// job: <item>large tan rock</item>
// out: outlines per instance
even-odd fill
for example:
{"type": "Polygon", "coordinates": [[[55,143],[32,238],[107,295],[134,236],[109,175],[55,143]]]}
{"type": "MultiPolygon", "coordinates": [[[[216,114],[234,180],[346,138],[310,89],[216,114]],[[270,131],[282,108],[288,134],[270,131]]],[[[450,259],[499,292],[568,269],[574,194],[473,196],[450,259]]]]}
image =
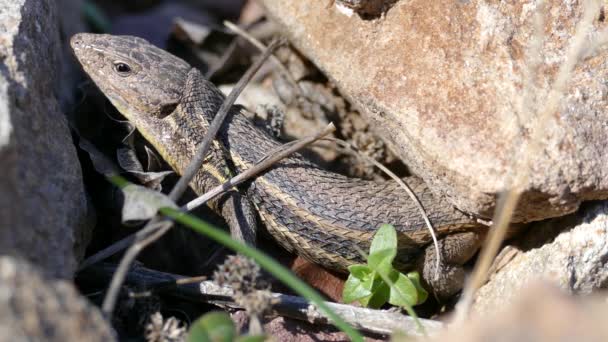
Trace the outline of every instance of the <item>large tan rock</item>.
{"type": "Polygon", "coordinates": [[[473,309],[480,316],[488,315],[500,307],[504,307],[513,302],[532,284],[539,281],[544,281],[567,293],[579,295],[590,294],[600,289],[605,289],[608,284],[608,200],[587,205],[575,214],[538,223],[524,236],[519,239],[518,246],[511,251],[503,253],[495,273],[491,275],[489,281],[478,290],[473,309]]]}
{"type": "Polygon", "coordinates": [[[605,300],[605,295],[599,295],[588,298],[567,296],[557,289],[541,282],[536,282],[526,289],[520,292],[513,302],[507,305],[493,307],[491,312],[478,316],[473,316],[462,325],[452,325],[436,338],[430,341],[453,342],[502,341],[533,342],[571,341],[606,341],[608,337],[608,327],[605,322],[605,318],[608,311],[605,300]]]}
{"type": "MultiPolygon", "coordinates": [[[[512,147],[514,143],[528,143],[532,119],[522,119],[522,129],[518,129],[518,104],[523,94],[526,65],[525,51],[532,38],[535,3],[530,1],[503,2],[475,0],[468,1],[413,0],[395,2],[384,15],[370,20],[357,15],[347,16],[324,1],[263,0],[270,16],[281,25],[294,44],[326,73],[373,124],[400,157],[436,191],[445,194],[459,209],[485,217],[492,217],[497,195],[505,188],[508,171],[514,160],[512,147]]],[[[576,210],[581,201],[608,197],[608,154],[604,151],[608,134],[608,82],[608,64],[605,53],[598,53],[576,68],[558,112],[546,128],[546,147],[539,156],[533,157],[532,174],[515,217],[517,221],[537,220],[561,215],[576,210]]],[[[533,98],[542,104],[564,56],[564,51],[582,13],[582,2],[550,0],[545,11],[545,41],[542,47],[541,66],[535,77],[536,85],[533,98]]],[[[592,33],[605,27],[603,16],[598,11],[592,33]]]]}

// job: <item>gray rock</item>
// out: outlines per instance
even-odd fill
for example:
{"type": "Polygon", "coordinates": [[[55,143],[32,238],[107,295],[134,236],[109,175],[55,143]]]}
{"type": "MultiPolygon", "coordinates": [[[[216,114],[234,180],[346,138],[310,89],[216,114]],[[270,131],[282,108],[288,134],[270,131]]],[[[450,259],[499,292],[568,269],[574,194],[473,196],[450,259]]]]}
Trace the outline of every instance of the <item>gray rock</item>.
{"type": "Polygon", "coordinates": [[[0,181],[0,254],[20,255],[33,262],[50,275],[64,277],[71,277],[76,267],[78,259],[82,257],[92,229],[91,211],[87,204],[80,167],[65,116],[60,110],[57,99],[60,88],[60,63],[62,43],[59,34],[56,2],[51,0],[0,0],[0,163],[2,170],[0,181]]]}
{"type": "MultiPolygon", "coordinates": [[[[461,210],[487,218],[492,216],[498,195],[504,188],[513,160],[512,145],[517,142],[527,144],[533,119],[521,119],[523,128],[516,125],[527,63],[525,53],[533,32],[532,18],[537,1],[511,2],[417,0],[396,2],[381,17],[370,20],[354,15],[349,17],[322,1],[263,0],[271,18],[281,25],[293,43],[333,80],[340,89],[362,112],[400,157],[437,192],[445,195],[461,210]]],[[[558,112],[545,130],[547,134],[546,149],[533,159],[531,178],[525,189],[515,216],[515,221],[530,221],[563,215],[575,211],[583,200],[608,198],[608,153],[604,153],[608,129],[608,82],[608,60],[604,49],[575,68],[558,112]]],[[[534,78],[536,85],[531,93],[538,104],[542,104],[559,67],[564,60],[564,52],[582,12],[582,2],[546,0],[544,35],[540,68],[534,78]]],[[[591,33],[595,34],[606,26],[598,11],[591,33]]]]}
{"type": "Polygon", "coordinates": [[[100,311],[80,296],[71,283],[64,281],[56,281],[45,279],[37,269],[25,261],[3,255],[0,259],[0,341],[116,341],[113,330],[103,317],[100,311]]]}
{"type": "MultiPolygon", "coordinates": [[[[82,81],[83,76],[79,65],[75,60],[71,48],[68,43],[71,36],[77,33],[87,31],[86,26],[81,16],[75,15],[59,15],[59,35],[62,43],[61,48],[62,55],[60,59],[61,67],[61,75],[59,79],[62,81],[56,83],[59,88],[58,95],[58,99],[61,107],[68,115],[81,99],[75,97],[74,85],[82,81]]],[[[56,8],[60,9],[61,13],[83,13],[83,0],[54,0],[57,3],[56,8]]]]}
{"type": "Polygon", "coordinates": [[[502,307],[515,300],[530,284],[540,280],[550,283],[571,294],[588,294],[595,290],[605,288],[608,284],[608,202],[604,201],[589,205],[580,213],[536,224],[522,240],[518,248],[519,252],[512,254],[509,262],[504,262],[500,268],[478,292],[473,308],[476,313],[483,315],[502,307]],[[543,244],[547,238],[556,235],[552,242],[543,244]]]}

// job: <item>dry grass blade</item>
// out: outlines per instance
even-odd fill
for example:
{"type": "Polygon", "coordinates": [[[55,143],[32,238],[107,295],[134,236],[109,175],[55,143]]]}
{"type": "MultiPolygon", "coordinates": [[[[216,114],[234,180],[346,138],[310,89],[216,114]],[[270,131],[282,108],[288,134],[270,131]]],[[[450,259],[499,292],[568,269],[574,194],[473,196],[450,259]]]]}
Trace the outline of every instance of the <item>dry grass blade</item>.
{"type": "Polygon", "coordinates": [[[266,156],[257,164],[222,184],[212,189],[203,195],[186,204],[182,209],[187,211],[191,211],[217,196],[266,170],[281,160],[298,151],[325,136],[335,131],[335,126],[331,122],[325,129],[318,133],[281,146],[275,150],[272,151],[266,156]]]}
{"type": "MultiPolygon", "coordinates": [[[[184,172],[183,175],[169,194],[169,198],[175,202],[187,188],[190,182],[201,167],[210,148],[212,142],[215,138],[222,124],[240,93],[258,70],[267,59],[284,41],[274,40],[262,55],[247,71],[242,77],[217,112],[194,157],[184,172]]],[[[163,219],[158,216],[150,221],[140,232],[136,233],[133,245],[131,245],[123,257],[116,272],[113,277],[109,288],[102,305],[102,311],[110,319],[116,303],[121,285],[130,266],[141,250],[164,235],[172,226],[172,222],[168,220],[166,225],[162,225],[158,228],[153,226],[163,219]]]]}
{"type": "MultiPolygon", "coordinates": [[[[296,152],[332,132],[336,130],[334,125],[330,123],[324,130],[316,134],[301,139],[292,143],[280,147],[278,151],[273,151],[258,164],[244,172],[232,178],[225,183],[220,185],[182,207],[182,210],[191,211],[210,200],[231,188],[253,177],[262,172],[284,158],[296,152]]],[[[153,231],[157,230],[164,221],[160,221],[137,233],[128,236],[114,243],[108,247],[96,253],[83,261],[77,271],[81,271],[129,247],[137,239],[136,235],[146,235],[153,231]]]]}
{"type": "Polygon", "coordinates": [[[434,228],[428,216],[424,207],[414,192],[404,181],[383,165],[372,158],[360,152],[353,146],[344,140],[332,138],[326,138],[322,140],[334,142],[342,147],[341,149],[348,153],[352,154],[368,163],[378,167],[383,172],[397,182],[406,192],[419,209],[420,213],[423,218],[432,238],[435,249],[436,257],[435,277],[439,276],[438,272],[439,272],[441,261],[441,254],[439,250],[438,240],[437,239],[434,228]]]}
{"type": "MultiPolygon", "coordinates": [[[[277,57],[273,55],[270,58],[272,62],[276,65],[279,71],[287,80],[291,84],[292,88],[296,91],[298,96],[303,96],[304,92],[289,70],[283,64],[277,57]]],[[[224,21],[225,26],[236,34],[240,36],[261,51],[263,51],[267,48],[260,41],[236,25],[228,21],[224,21]]]]}
{"type": "MultiPolygon", "coordinates": [[[[582,56],[585,49],[586,38],[595,18],[601,7],[601,1],[595,0],[586,0],[583,5],[583,16],[576,26],[575,32],[565,53],[564,60],[559,69],[555,80],[544,103],[543,107],[539,109],[536,118],[529,114],[528,119],[532,120],[532,133],[527,146],[522,151],[522,155],[514,156],[513,176],[511,182],[507,182],[507,190],[500,196],[490,233],[483,246],[471,278],[464,289],[462,298],[457,307],[456,324],[461,323],[468,317],[475,293],[485,280],[489,269],[505,237],[509,223],[523,189],[529,180],[531,166],[535,156],[539,155],[544,145],[545,127],[557,111],[568,81],[570,80],[574,68],[582,56]]],[[[533,49],[540,48],[538,41],[542,39],[536,38],[531,45],[533,49]]],[[[537,27],[536,35],[542,35],[542,27],[537,27]]],[[[530,113],[534,112],[532,108],[522,108],[530,113]]],[[[538,66],[537,61],[533,59],[533,68],[538,66]]],[[[535,72],[532,68],[528,68],[527,72],[535,72]]],[[[532,95],[524,94],[524,99],[532,95]]],[[[537,11],[541,10],[542,6],[538,6],[537,11]]],[[[533,77],[528,75],[529,79],[533,77]]]]}
{"type": "Polygon", "coordinates": [[[604,29],[604,30],[597,32],[594,36],[586,46],[586,48],[581,57],[583,59],[590,57],[597,53],[600,48],[604,47],[608,42],[608,29],[604,29]]]}
{"type": "Polygon", "coordinates": [[[237,98],[263,63],[269,58],[276,49],[284,43],[282,40],[274,40],[268,47],[257,61],[249,68],[226,98],[210,125],[198,150],[191,162],[186,169],[178,182],[168,196],[173,200],[177,200],[186,189],[191,181],[202,165],[211,145],[217,134],[221,126],[237,98]]]}
{"type": "MultiPolygon", "coordinates": [[[[223,307],[242,309],[233,299],[234,290],[227,286],[219,286],[211,281],[202,281],[190,284],[187,277],[152,270],[142,267],[134,267],[127,275],[127,283],[139,288],[146,288],[147,290],[192,301],[210,303],[223,307]]],[[[324,302],[329,307],[346,321],[361,330],[373,333],[388,335],[400,330],[412,336],[421,336],[414,318],[395,312],[357,307],[350,305],[324,302]]],[[[273,312],[278,315],[321,325],[333,324],[323,315],[305,298],[277,293],[272,293],[272,297],[278,301],[272,306],[273,312]]],[[[98,264],[85,272],[80,276],[97,281],[107,281],[117,266],[107,264],[98,264]]],[[[442,322],[426,319],[419,319],[419,322],[430,336],[436,335],[443,327],[442,322]]]]}

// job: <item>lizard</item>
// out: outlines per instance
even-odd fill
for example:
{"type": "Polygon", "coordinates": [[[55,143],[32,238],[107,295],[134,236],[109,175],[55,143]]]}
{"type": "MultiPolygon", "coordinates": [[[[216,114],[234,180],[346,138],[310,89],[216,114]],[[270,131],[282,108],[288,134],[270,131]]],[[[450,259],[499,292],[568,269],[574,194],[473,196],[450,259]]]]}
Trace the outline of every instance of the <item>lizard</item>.
{"type": "MultiPolygon", "coordinates": [[[[425,208],[439,238],[441,268],[435,272],[435,254],[431,235],[416,205],[395,181],[373,181],[351,178],[322,169],[296,153],[280,162],[242,188],[244,202],[251,201],[270,235],[284,248],[326,268],[346,272],[349,265],[366,262],[360,252],[368,250],[375,231],[384,223],[392,224],[398,233],[398,252],[394,263],[401,269],[416,268],[421,271],[425,286],[442,299],[461,290],[465,274],[463,266],[477,251],[488,229],[470,216],[459,211],[443,198],[435,194],[418,177],[408,177],[406,181],[414,191],[425,208]]],[[[177,173],[184,171],[225,96],[196,69],[183,60],[138,37],[85,33],[72,36],[70,43],[75,55],[85,72],[118,110],[130,121],[177,173]]],[[[252,166],[261,158],[281,145],[270,134],[256,126],[242,114],[245,108],[235,104],[215,140],[213,152],[191,182],[190,187],[199,195],[226,180],[230,173],[238,173],[252,166]]],[[[217,206],[222,215],[234,215],[236,205],[224,212],[217,206]]]]}

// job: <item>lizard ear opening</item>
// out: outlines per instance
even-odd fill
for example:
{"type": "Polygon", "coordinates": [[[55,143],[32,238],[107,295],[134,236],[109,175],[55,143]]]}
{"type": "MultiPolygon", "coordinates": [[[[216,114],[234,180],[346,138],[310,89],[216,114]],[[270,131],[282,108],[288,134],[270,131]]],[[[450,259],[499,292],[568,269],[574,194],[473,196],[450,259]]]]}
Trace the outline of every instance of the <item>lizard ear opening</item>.
{"type": "Polygon", "coordinates": [[[161,120],[173,113],[178,105],[178,102],[173,102],[169,103],[166,103],[162,104],[159,112],[158,116],[161,120]]]}

